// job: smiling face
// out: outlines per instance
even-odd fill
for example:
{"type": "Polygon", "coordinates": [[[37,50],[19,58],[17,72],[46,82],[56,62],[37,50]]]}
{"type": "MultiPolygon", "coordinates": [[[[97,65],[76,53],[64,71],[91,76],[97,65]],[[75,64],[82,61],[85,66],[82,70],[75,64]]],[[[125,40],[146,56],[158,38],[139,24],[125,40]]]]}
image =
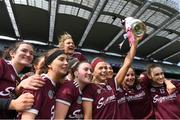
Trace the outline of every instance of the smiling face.
{"type": "Polygon", "coordinates": [[[102,82],[102,83],[106,82],[107,78],[107,64],[104,62],[100,62],[95,66],[93,74],[94,79],[93,77],[93,79],[98,82],[102,82]]]}
{"type": "Polygon", "coordinates": [[[134,85],[136,77],[135,78],[135,73],[133,69],[131,68],[129,68],[128,72],[126,74],[125,78],[123,82],[123,84],[129,86],[129,87],[134,85]]]}
{"type": "Polygon", "coordinates": [[[57,76],[62,76],[66,75],[67,71],[68,71],[68,67],[67,56],[64,54],[62,54],[60,55],[54,59],[50,65],[48,65],[49,69],[50,70],[54,72],[52,73],[59,75],[57,76]]]}
{"type": "Polygon", "coordinates": [[[164,73],[162,69],[159,67],[154,67],[156,68],[151,68],[150,76],[149,76],[153,82],[154,84],[158,85],[162,85],[164,83],[165,79],[164,73]]]}
{"type": "Polygon", "coordinates": [[[24,43],[20,44],[17,48],[15,48],[14,52],[13,49],[10,53],[12,59],[10,60],[15,64],[19,64],[21,66],[26,66],[31,64],[34,56],[34,54],[33,47],[29,44],[24,43]]]}
{"type": "Polygon", "coordinates": [[[75,78],[79,80],[79,82],[81,82],[87,84],[91,82],[92,80],[92,68],[90,64],[86,62],[83,62],[79,64],[76,71],[74,72],[75,78]]]}
{"type": "Polygon", "coordinates": [[[70,55],[74,53],[75,47],[75,45],[72,39],[70,38],[69,38],[65,40],[63,45],[63,49],[66,54],[70,54],[70,55]]]}

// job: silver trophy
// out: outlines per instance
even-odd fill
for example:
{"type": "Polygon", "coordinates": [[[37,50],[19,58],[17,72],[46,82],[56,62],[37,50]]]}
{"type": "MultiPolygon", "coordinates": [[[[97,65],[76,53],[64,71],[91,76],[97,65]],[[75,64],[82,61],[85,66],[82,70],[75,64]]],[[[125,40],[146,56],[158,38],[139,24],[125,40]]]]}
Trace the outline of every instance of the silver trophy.
{"type": "Polygon", "coordinates": [[[124,22],[126,32],[129,32],[127,31],[132,30],[132,32],[135,36],[140,37],[144,36],[144,35],[146,32],[146,26],[145,25],[141,20],[133,18],[134,17],[128,17],[126,18],[125,18],[123,22],[124,22]]]}

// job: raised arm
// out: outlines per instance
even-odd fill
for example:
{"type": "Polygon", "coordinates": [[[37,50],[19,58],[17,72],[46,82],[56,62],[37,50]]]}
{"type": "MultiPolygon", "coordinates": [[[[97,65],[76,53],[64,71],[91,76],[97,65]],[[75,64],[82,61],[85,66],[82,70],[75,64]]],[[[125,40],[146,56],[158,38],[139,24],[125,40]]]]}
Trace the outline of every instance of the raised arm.
{"type": "Polygon", "coordinates": [[[127,72],[132,63],[133,60],[136,53],[137,46],[139,39],[143,39],[141,38],[134,37],[134,39],[135,39],[133,43],[131,41],[131,47],[126,57],[125,58],[124,62],[122,66],[115,77],[115,79],[117,83],[118,86],[122,83],[127,72]]]}

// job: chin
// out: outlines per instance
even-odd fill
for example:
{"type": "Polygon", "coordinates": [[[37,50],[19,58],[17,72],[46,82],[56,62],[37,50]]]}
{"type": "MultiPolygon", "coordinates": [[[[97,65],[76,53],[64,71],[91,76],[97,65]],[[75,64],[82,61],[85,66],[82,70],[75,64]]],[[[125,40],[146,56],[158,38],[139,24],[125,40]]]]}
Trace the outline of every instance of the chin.
{"type": "Polygon", "coordinates": [[[157,83],[160,85],[164,84],[164,81],[160,82],[157,83]]]}
{"type": "Polygon", "coordinates": [[[30,65],[32,63],[26,62],[22,62],[21,65],[26,66],[30,65]]]}

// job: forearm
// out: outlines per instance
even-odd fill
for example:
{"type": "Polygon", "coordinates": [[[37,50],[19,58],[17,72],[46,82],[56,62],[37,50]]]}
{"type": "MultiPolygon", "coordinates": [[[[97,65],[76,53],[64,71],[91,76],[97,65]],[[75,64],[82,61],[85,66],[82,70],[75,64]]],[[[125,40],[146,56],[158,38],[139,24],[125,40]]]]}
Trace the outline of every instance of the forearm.
{"type": "Polygon", "coordinates": [[[9,108],[10,102],[11,104],[11,99],[7,99],[1,98],[0,101],[0,110],[8,110],[9,108]]]}
{"type": "Polygon", "coordinates": [[[123,65],[120,69],[115,77],[115,79],[118,85],[120,85],[123,81],[126,74],[131,65],[133,60],[136,53],[137,43],[134,43],[134,45],[133,43],[130,49],[130,50],[125,58],[123,65]]]}

